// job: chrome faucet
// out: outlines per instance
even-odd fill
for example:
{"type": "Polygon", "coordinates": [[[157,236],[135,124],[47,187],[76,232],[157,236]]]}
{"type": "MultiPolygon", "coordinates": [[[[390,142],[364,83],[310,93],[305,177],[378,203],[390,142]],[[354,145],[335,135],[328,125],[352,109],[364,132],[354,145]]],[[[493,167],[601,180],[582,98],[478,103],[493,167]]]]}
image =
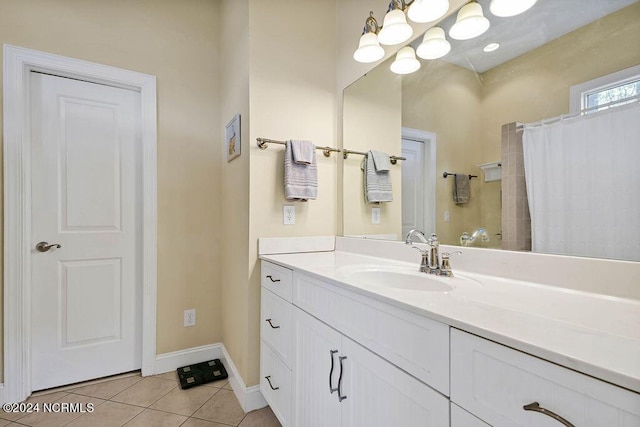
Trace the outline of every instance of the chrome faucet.
{"type": "Polygon", "coordinates": [[[419,240],[423,243],[428,244],[428,241],[425,237],[423,232],[417,229],[413,229],[408,232],[405,240],[405,244],[409,245],[420,252],[422,256],[420,265],[419,270],[421,272],[427,272],[429,267],[429,261],[428,259],[429,251],[420,249],[419,247],[413,246],[412,240],[413,236],[417,236],[419,240]]]}
{"type": "Polygon", "coordinates": [[[461,237],[460,240],[461,245],[466,246],[471,246],[480,236],[481,242],[485,243],[490,241],[487,231],[483,228],[479,228],[473,232],[471,236],[468,235],[468,233],[464,232],[461,237]]]}
{"type": "Polygon", "coordinates": [[[414,235],[417,236],[419,240],[423,243],[427,244],[428,242],[423,232],[419,230],[415,229],[411,229],[408,233],[406,237],[405,242],[408,246],[412,244],[412,238],[414,235]]]}
{"type": "Polygon", "coordinates": [[[429,239],[425,238],[424,232],[414,229],[407,234],[405,241],[406,245],[410,245],[421,253],[422,257],[420,265],[419,271],[431,274],[440,274],[439,255],[439,241],[436,234],[432,233],[429,239]],[[412,238],[416,235],[420,241],[428,245],[428,249],[424,250],[412,245],[412,238]]]}

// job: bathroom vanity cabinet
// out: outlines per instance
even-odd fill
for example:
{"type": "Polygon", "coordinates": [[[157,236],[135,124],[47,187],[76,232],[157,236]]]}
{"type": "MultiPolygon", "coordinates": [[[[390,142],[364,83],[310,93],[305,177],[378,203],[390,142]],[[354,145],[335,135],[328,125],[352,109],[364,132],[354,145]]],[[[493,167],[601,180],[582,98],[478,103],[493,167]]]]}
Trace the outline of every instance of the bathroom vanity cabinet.
{"type": "Polygon", "coordinates": [[[262,260],[261,365],[261,391],[283,426],[311,427],[340,426],[384,427],[393,426],[481,427],[494,426],[563,426],[560,420],[543,413],[522,408],[537,401],[541,407],[580,427],[631,427],[640,425],[640,395],[633,392],[524,353],[385,302],[383,298],[339,286],[329,280],[262,260]]]}

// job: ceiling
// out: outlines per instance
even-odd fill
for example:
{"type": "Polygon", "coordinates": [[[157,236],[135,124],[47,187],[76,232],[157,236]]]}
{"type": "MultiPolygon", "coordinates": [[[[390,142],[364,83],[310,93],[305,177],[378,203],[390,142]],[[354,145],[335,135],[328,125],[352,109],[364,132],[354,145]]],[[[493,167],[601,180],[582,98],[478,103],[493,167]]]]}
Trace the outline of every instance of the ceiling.
{"type": "MultiPolygon", "coordinates": [[[[482,6],[485,16],[492,22],[489,30],[480,36],[470,40],[456,41],[447,36],[453,49],[443,60],[481,73],[545,44],[552,40],[634,3],[640,0],[539,0],[531,9],[517,16],[506,18],[493,17],[489,9],[490,0],[477,0],[482,6]],[[487,53],[483,52],[483,47],[492,42],[500,43],[500,48],[493,52],[487,53]]],[[[439,24],[447,33],[455,21],[456,13],[439,24]]],[[[422,40],[421,36],[413,44],[415,48],[422,40]]]]}

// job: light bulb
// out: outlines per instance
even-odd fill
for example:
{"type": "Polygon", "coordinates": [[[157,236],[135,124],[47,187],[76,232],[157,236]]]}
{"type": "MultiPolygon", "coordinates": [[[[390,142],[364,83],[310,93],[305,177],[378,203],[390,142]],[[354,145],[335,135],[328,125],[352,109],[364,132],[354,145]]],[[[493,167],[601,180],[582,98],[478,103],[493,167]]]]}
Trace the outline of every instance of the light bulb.
{"type": "Polygon", "coordinates": [[[384,55],[384,50],[379,44],[376,33],[368,32],[361,36],[358,49],[355,51],[353,56],[356,61],[363,63],[369,63],[379,61],[384,55]]]}
{"type": "Polygon", "coordinates": [[[413,21],[419,23],[423,23],[435,21],[445,15],[449,8],[449,0],[414,0],[414,1],[409,8],[407,14],[408,18],[413,21]]]}
{"type": "Polygon", "coordinates": [[[476,2],[471,2],[460,9],[457,16],[456,22],[449,31],[449,35],[454,39],[459,40],[467,40],[479,36],[489,29],[490,23],[488,19],[484,17],[481,5],[476,2]]]}
{"type": "Polygon", "coordinates": [[[440,58],[446,55],[451,49],[451,45],[446,39],[444,30],[439,27],[433,27],[426,32],[422,42],[417,49],[416,53],[421,58],[430,60],[440,58]]]}
{"type": "Polygon", "coordinates": [[[517,15],[526,11],[532,7],[538,0],[492,0],[490,4],[490,10],[492,14],[498,17],[509,17],[517,15]]]}
{"type": "Polygon", "coordinates": [[[382,28],[378,35],[378,41],[384,45],[393,45],[403,43],[409,39],[413,33],[413,29],[406,21],[406,17],[403,11],[399,9],[395,9],[388,12],[385,16],[382,28]]]}
{"type": "Polygon", "coordinates": [[[410,46],[405,46],[397,52],[395,61],[390,66],[391,71],[397,74],[408,74],[412,73],[416,71],[420,68],[421,64],[416,58],[414,49],[410,46]]]}

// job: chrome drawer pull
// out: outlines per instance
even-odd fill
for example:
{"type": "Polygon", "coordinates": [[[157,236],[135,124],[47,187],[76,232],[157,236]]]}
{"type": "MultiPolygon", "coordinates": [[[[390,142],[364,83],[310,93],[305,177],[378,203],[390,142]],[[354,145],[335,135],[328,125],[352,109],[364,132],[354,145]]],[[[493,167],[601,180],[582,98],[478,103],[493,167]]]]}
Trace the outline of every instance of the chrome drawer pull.
{"type": "Polygon", "coordinates": [[[343,367],[343,361],[347,359],[347,357],[345,356],[341,356],[339,357],[340,367],[340,373],[338,383],[338,390],[337,388],[338,394],[338,398],[339,402],[341,402],[346,399],[347,399],[347,396],[343,396],[342,394],[341,387],[342,383],[343,367]]]}
{"type": "Polygon", "coordinates": [[[333,355],[339,351],[335,350],[330,350],[331,364],[331,366],[329,376],[329,382],[330,394],[332,394],[337,391],[338,391],[338,388],[333,388],[332,385],[332,376],[334,368],[334,359],[333,355]]]}
{"type": "Polygon", "coordinates": [[[534,402],[524,406],[523,405],[523,409],[529,411],[533,411],[541,413],[550,417],[556,420],[562,424],[567,427],[575,427],[574,425],[562,417],[549,410],[544,408],[540,406],[538,402],[534,402]]]}
{"type": "Polygon", "coordinates": [[[279,282],[282,280],[278,279],[275,279],[270,275],[265,276],[271,280],[271,282],[276,283],[274,282],[279,282]]]}
{"type": "Polygon", "coordinates": [[[274,391],[279,389],[281,387],[273,387],[273,386],[270,380],[270,376],[266,376],[265,378],[268,382],[271,389],[274,390],[274,391]]]}
{"type": "Polygon", "coordinates": [[[270,318],[265,320],[267,321],[265,322],[268,322],[271,327],[271,328],[276,329],[280,328],[280,326],[274,326],[271,321],[272,319],[270,318]]]}

